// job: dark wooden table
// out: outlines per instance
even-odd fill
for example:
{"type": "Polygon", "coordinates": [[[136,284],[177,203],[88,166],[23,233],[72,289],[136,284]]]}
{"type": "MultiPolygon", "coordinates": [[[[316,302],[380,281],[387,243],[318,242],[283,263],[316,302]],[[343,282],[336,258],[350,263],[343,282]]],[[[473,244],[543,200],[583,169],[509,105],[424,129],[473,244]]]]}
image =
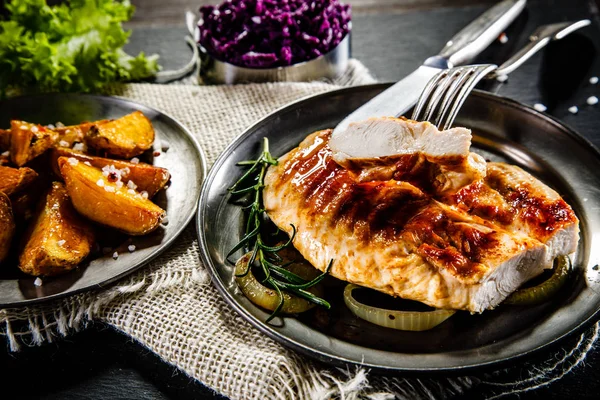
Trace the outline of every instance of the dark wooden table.
{"type": "MultiPolygon", "coordinates": [[[[59,342],[39,347],[26,348],[19,353],[0,352],[0,376],[7,390],[18,389],[20,398],[67,399],[95,399],[116,398],[123,399],[218,398],[207,388],[161,360],[147,349],[111,328],[101,325],[91,325],[84,331],[73,335],[59,342]]],[[[560,119],[600,147],[600,113],[598,108],[584,106],[586,97],[599,94],[600,87],[587,84],[588,76],[600,75],[600,61],[597,53],[600,42],[600,22],[597,1],[569,0],[540,1],[530,0],[527,10],[507,32],[510,41],[506,44],[494,43],[478,60],[500,63],[527,41],[528,35],[540,24],[591,17],[594,25],[559,42],[554,43],[511,75],[508,83],[487,85],[483,88],[528,104],[542,103],[548,106],[547,112],[560,119]],[[566,109],[577,104],[581,109],[578,115],[572,115],[566,109]]],[[[493,1],[460,0],[350,0],[354,7],[352,52],[354,57],[362,61],[380,81],[396,81],[408,74],[426,58],[436,53],[452,35],[487,8],[493,1]]],[[[176,68],[186,62],[190,52],[182,40],[186,32],[182,17],[186,10],[195,11],[204,0],[140,0],[132,2],[139,7],[130,25],[133,31],[128,49],[161,54],[161,63],[166,68],[176,68]]],[[[600,348],[598,344],[588,355],[584,364],[550,385],[522,394],[521,398],[561,399],[566,398],[597,398],[600,391],[600,348]]],[[[532,357],[531,361],[562,351],[576,341],[578,333],[532,357]]],[[[478,387],[466,394],[465,398],[485,398],[489,392],[478,387]]]]}

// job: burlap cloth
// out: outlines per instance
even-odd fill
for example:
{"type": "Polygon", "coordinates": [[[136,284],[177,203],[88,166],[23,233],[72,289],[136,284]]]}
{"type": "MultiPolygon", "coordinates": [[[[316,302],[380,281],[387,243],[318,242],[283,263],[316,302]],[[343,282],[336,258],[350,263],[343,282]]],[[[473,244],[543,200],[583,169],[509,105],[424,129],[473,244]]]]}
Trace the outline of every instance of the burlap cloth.
{"type": "MultiPolygon", "coordinates": [[[[598,326],[577,338],[560,354],[549,354],[546,358],[516,372],[506,369],[480,376],[420,379],[374,375],[361,368],[336,369],[312,361],[280,345],[249,325],[226,304],[212,284],[200,259],[195,227],[192,223],[168,251],[142,269],[108,289],[73,296],[38,306],[0,310],[3,334],[11,351],[18,351],[22,345],[39,345],[57,340],[83,328],[92,321],[105,323],[130,336],[168,362],[223,395],[238,399],[329,399],[447,398],[465,394],[476,385],[485,398],[526,391],[553,382],[580,364],[597,339],[598,326]]],[[[293,83],[214,86],[133,84],[113,88],[109,94],[119,95],[162,110],[182,122],[196,137],[205,152],[210,165],[233,138],[255,121],[277,108],[301,97],[338,88],[342,85],[370,84],[374,80],[361,64],[353,60],[346,75],[333,84],[323,83],[293,83]]]]}

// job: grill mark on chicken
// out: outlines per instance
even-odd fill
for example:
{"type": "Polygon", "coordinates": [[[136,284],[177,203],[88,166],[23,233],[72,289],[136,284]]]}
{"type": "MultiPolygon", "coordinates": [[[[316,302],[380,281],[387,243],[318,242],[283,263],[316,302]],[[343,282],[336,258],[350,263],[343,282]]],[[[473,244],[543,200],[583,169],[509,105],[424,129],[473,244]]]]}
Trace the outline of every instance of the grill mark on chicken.
{"type": "Polygon", "coordinates": [[[515,209],[520,210],[520,214],[524,220],[528,222],[531,227],[535,227],[538,235],[543,236],[546,234],[550,234],[563,225],[564,222],[569,222],[573,221],[575,217],[573,212],[564,200],[560,199],[550,203],[546,202],[542,199],[535,196],[535,193],[528,188],[524,187],[515,190],[508,188],[506,192],[502,193],[510,205],[515,209]]]}
{"type": "Polygon", "coordinates": [[[465,209],[468,213],[479,216],[487,220],[494,221],[506,226],[511,224],[517,215],[515,209],[505,202],[501,195],[493,190],[481,180],[467,186],[449,198],[449,202],[465,209]]]}
{"type": "Polygon", "coordinates": [[[491,228],[487,233],[480,230],[472,229],[466,224],[462,224],[446,212],[434,205],[413,217],[405,228],[408,231],[413,233],[418,237],[420,242],[427,243],[435,247],[442,249],[453,247],[466,256],[471,262],[481,262],[483,253],[486,253],[497,246],[498,242],[495,236],[497,232],[491,228]]]}
{"type": "Polygon", "coordinates": [[[471,214],[479,216],[506,227],[519,224],[521,230],[525,230],[527,234],[543,242],[547,241],[556,231],[578,222],[574,212],[568,204],[552,190],[546,187],[536,187],[530,182],[533,178],[519,168],[498,163],[488,163],[488,173],[484,181],[476,182],[462,189],[450,198],[450,203],[456,204],[463,207],[471,214]],[[504,173],[508,171],[514,175],[523,175],[520,179],[507,179],[504,173]]]}

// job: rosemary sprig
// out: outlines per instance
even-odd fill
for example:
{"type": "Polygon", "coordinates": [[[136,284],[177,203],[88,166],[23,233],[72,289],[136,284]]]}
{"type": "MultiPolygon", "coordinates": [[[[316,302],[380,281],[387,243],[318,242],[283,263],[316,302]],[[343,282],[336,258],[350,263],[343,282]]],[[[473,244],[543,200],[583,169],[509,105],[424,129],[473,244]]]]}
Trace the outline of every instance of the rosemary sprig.
{"type": "Polygon", "coordinates": [[[265,243],[261,229],[266,217],[262,199],[262,191],[266,172],[269,166],[277,165],[277,160],[272,157],[269,151],[269,143],[266,136],[263,140],[263,150],[260,157],[255,160],[239,161],[236,165],[250,168],[228,190],[231,195],[238,196],[249,196],[252,200],[250,204],[244,208],[248,210],[248,218],[244,236],[232,249],[227,255],[227,259],[241,248],[251,252],[251,256],[246,271],[236,277],[242,277],[248,274],[252,265],[256,264],[262,270],[264,277],[261,283],[275,290],[279,299],[279,304],[266,321],[270,321],[277,316],[284,304],[283,292],[300,297],[315,304],[330,308],[330,304],[325,300],[313,294],[307,290],[320,282],[330,270],[332,263],[331,261],[325,271],[312,280],[308,281],[286,269],[287,264],[280,265],[281,259],[278,252],[291,244],[296,234],[296,227],[290,223],[293,231],[291,236],[287,242],[278,246],[270,246],[265,243]]]}

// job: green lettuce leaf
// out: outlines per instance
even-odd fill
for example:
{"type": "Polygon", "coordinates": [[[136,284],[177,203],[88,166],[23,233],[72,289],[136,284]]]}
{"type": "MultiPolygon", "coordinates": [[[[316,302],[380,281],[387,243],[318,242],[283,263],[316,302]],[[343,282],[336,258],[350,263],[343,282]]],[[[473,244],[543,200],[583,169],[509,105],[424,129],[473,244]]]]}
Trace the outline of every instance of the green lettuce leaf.
{"type": "Polygon", "coordinates": [[[157,62],[158,56],[146,56],[143,52],[134,57],[125,53],[122,48],[127,43],[130,33],[122,28],[122,24],[131,18],[134,8],[128,0],[73,0],[54,6],[48,6],[45,0],[13,0],[5,6],[9,13],[9,19],[0,22],[0,92],[4,94],[11,91],[68,92],[87,92],[98,91],[109,83],[144,79],[154,76],[160,68],[157,62]]]}

